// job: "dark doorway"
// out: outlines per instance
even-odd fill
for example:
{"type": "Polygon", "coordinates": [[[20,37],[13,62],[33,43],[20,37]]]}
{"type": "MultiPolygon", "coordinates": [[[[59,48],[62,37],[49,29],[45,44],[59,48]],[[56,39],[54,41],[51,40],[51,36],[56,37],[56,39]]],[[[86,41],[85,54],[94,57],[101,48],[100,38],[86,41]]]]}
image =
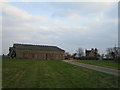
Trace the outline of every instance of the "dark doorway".
{"type": "Polygon", "coordinates": [[[47,60],[48,55],[46,53],[46,59],[44,60],[47,60]]]}

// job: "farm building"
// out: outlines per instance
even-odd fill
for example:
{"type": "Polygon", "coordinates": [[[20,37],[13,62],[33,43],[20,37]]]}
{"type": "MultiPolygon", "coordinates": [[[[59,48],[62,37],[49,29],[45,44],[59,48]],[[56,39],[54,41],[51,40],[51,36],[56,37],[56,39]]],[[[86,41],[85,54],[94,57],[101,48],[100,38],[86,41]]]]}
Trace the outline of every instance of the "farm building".
{"type": "Polygon", "coordinates": [[[13,44],[13,47],[10,47],[9,50],[9,56],[13,58],[13,57],[20,58],[36,59],[45,60],[63,60],[64,58],[64,53],[65,51],[64,50],[59,48],[55,46],[51,46],[37,45],[22,44],[13,44]]]}
{"type": "Polygon", "coordinates": [[[99,58],[98,50],[95,48],[94,50],[93,48],[90,50],[85,50],[86,54],[86,57],[93,58],[91,59],[95,58],[99,58]]]}

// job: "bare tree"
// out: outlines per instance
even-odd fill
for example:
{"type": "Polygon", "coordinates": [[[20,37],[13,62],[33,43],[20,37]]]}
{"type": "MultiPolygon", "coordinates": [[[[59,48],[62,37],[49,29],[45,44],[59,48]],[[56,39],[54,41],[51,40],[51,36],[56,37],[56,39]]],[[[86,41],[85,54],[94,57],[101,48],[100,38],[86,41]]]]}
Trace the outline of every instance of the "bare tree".
{"type": "Polygon", "coordinates": [[[107,48],[106,51],[107,51],[107,55],[105,55],[109,58],[114,58],[114,49],[112,48],[107,48]]]}
{"type": "Polygon", "coordinates": [[[120,58],[120,47],[114,47],[114,51],[117,58],[118,55],[120,58]]]}
{"type": "Polygon", "coordinates": [[[107,55],[108,55],[114,59],[120,56],[120,47],[115,47],[111,48],[107,48],[107,49],[106,52],[107,50],[107,55]]]}
{"type": "Polygon", "coordinates": [[[84,52],[82,48],[78,48],[77,53],[78,57],[80,57],[84,55],[84,52]]]}
{"type": "Polygon", "coordinates": [[[104,59],[104,56],[106,55],[102,54],[101,57],[101,59],[104,59]]]}
{"type": "Polygon", "coordinates": [[[109,54],[111,54],[109,53],[114,52],[114,49],[113,48],[107,48],[106,50],[108,55],[109,54]]]}
{"type": "Polygon", "coordinates": [[[78,53],[73,53],[72,58],[75,58],[77,54],[78,53]]]}
{"type": "Polygon", "coordinates": [[[72,55],[68,52],[65,52],[65,58],[70,58],[71,56],[72,55]]]}

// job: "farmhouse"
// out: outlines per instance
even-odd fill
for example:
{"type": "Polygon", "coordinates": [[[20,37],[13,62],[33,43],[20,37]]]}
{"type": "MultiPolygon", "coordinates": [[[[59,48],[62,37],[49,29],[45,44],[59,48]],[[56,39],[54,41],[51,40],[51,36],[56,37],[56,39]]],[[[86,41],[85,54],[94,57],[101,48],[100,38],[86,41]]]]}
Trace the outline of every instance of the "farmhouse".
{"type": "Polygon", "coordinates": [[[95,49],[92,48],[91,50],[86,50],[85,53],[86,51],[86,56],[89,57],[98,57],[99,56],[98,51],[95,47],[95,49]]]}
{"type": "Polygon", "coordinates": [[[9,56],[13,58],[13,57],[20,58],[36,59],[43,60],[63,60],[64,58],[64,53],[65,51],[64,50],[59,48],[55,46],[51,46],[37,45],[22,44],[13,44],[13,47],[10,47],[9,50],[9,56]]]}

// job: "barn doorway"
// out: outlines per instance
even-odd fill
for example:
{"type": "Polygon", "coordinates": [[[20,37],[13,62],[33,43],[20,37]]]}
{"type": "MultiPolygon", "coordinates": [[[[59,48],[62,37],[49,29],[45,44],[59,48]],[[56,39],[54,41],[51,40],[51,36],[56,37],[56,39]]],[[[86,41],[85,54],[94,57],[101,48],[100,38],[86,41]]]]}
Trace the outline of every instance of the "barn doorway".
{"type": "Polygon", "coordinates": [[[48,58],[48,54],[46,54],[45,60],[49,59],[48,58]]]}

